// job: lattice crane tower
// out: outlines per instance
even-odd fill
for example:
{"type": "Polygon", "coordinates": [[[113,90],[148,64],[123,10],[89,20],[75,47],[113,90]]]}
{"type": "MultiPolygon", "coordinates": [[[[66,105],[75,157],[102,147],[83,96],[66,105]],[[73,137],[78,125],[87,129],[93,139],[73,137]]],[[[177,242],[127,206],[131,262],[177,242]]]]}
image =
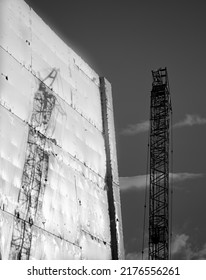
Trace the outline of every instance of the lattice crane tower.
{"type": "Polygon", "coordinates": [[[172,109],[167,70],[166,68],[161,68],[156,71],[152,71],[153,81],[151,95],[150,122],[150,175],[149,198],[149,260],[160,260],[169,259],[169,241],[170,237],[169,218],[169,164],[170,120],[172,109]]]}

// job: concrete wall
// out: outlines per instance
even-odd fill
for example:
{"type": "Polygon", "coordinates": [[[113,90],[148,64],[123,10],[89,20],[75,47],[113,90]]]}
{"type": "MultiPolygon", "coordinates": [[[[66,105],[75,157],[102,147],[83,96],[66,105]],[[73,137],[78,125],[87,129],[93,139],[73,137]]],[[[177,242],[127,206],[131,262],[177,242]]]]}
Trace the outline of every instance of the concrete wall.
{"type": "Polygon", "coordinates": [[[14,231],[15,211],[21,207],[18,202],[18,198],[22,185],[22,175],[28,148],[27,145],[29,129],[33,124],[31,120],[34,103],[34,97],[41,84],[50,85],[50,80],[46,78],[53,70],[57,70],[57,75],[51,88],[46,89],[56,97],[55,106],[50,119],[48,128],[45,132],[39,128],[39,132],[45,135],[47,139],[44,149],[49,156],[48,178],[41,199],[42,205],[37,210],[34,223],[31,228],[32,236],[30,259],[119,259],[124,258],[118,175],[111,89],[110,83],[105,79],[101,79],[80,57],[61,40],[23,0],[0,0],[0,95],[0,243],[0,255],[2,259],[17,258],[18,252],[11,251],[11,242],[14,231]]]}

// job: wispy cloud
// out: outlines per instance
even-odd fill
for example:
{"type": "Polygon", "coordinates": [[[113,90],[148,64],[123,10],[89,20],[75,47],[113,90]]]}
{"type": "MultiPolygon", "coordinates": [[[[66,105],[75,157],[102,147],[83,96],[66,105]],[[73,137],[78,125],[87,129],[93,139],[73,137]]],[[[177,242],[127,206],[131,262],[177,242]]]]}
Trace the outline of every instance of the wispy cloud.
{"type": "MultiPolygon", "coordinates": [[[[149,130],[150,124],[149,120],[145,120],[135,124],[129,124],[126,128],[122,130],[121,134],[124,135],[131,135],[129,136],[135,135],[141,133],[147,132],[149,130]]],[[[205,125],[206,123],[206,118],[200,117],[199,115],[195,114],[187,114],[184,119],[178,122],[173,125],[174,128],[178,128],[182,127],[198,125],[205,125]]]]}
{"type": "Polygon", "coordinates": [[[187,114],[184,119],[179,122],[178,122],[175,124],[174,125],[175,128],[180,127],[190,126],[199,125],[205,125],[206,123],[206,118],[203,118],[197,115],[193,115],[187,114]]]}
{"type": "MultiPolygon", "coordinates": [[[[137,175],[139,176],[125,177],[120,177],[120,189],[121,191],[125,191],[135,188],[133,189],[138,189],[140,190],[145,188],[146,186],[146,181],[147,179],[149,183],[149,176],[147,175],[137,175]]],[[[183,173],[171,173],[169,174],[170,180],[173,179],[173,183],[176,183],[191,179],[194,179],[203,177],[204,175],[200,173],[189,173],[185,172],[183,173]]]]}
{"type": "Polygon", "coordinates": [[[126,128],[122,130],[121,134],[126,135],[134,135],[145,132],[149,130],[150,123],[149,120],[145,120],[147,121],[141,121],[140,123],[134,124],[129,124],[126,128]]]}
{"type": "Polygon", "coordinates": [[[125,177],[121,177],[119,178],[120,184],[120,189],[124,191],[132,188],[140,189],[145,188],[146,184],[146,179],[147,175],[137,175],[139,176],[125,177]]]}
{"type": "Polygon", "coordinates": [[[204,174],[198,173],[192,173],[184,172],[182,173],[170,173],[169,178],[170,176],[170,181],[172,178],[174,183],[175,183],[191,179],[195,179],[200,178],[204,176],[204,174]]]}

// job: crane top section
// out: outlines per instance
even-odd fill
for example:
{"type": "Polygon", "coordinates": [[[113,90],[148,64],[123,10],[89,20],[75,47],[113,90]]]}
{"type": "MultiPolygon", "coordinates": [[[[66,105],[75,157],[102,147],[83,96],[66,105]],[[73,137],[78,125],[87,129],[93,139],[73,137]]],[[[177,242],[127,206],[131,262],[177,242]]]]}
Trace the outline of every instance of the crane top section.
{"type": "MultiPolygon", "coordinates": [[[[167,96],[168,99],[169,111],[172,112],[171,96],[170,95],[169,82],[167,70],[166,66],[165,68],[160,68],[157,70],[152,71],[152,75],[153,79],[152,86],[151,97],[154,97],[167,96]]],[[[157,101],[156,105],[158,103],[157,101]]]]}
{"type": "Polygon", "coordinates": [[[156,86],[163,85],[168,86],[168,81],[167,68],[160,68],[157,70],[152,71],[153,81],[152,86],[156,86]]]}

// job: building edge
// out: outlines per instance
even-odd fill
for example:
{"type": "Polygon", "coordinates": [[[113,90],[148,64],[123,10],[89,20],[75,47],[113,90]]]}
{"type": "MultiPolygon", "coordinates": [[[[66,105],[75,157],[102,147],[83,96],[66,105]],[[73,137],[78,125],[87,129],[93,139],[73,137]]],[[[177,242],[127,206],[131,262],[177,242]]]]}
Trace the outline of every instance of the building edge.
{"type": "Polygon", "coordinates": [[[114,124],[113,106],[112,99],[112,89],[110,84],[105,77],[100,77],[100,89],[102,109],[103,130],[103,134],[105,142],[106,162],[106,176],[105,180],[107,187],[107,192],[109,212],[110,220],[111,242],[112,260],[118,260],[125,259],[122,222],[121,209],[120,193],[118,173],[118,169],[116,151],[116,142],[114,124]]]}

